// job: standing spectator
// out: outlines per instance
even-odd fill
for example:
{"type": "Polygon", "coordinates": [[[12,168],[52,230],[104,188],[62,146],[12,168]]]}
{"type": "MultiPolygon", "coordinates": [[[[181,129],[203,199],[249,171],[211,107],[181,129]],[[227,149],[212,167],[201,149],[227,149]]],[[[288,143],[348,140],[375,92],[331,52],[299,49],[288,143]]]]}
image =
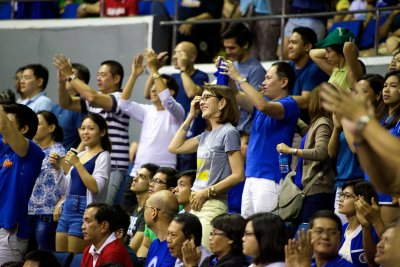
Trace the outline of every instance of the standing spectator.
{"type": "Polygon", "coordinates": [[[42,65],[38,64],[30,64],[25,66],[22,75],[20,84],[21,88],[21,93],[24,95],[25,99],[19,101],[20,104],[24,104],[31,108],[34,112],[38,112],[42,110],[50,111],[53,105],[52,101],[46,95],[44,91],[47,85],[48,81],[49,73],[46,67],[42,65]]]}
{"type": "Polygon", "coordinates": [[[255,113],[253,123],[252,129],[249,141],[246,162],[246,180],[243,193],[242,208],[242,216],[247,217],[255,213],[266,211],[274,211],[278,203],[279,184],[281,177],[278,160],[279,156],[276,148],[279,143],[291,144],[292,142],[299,114],[299,108],[295,100],[290,95],[295,79],[295,74],[293,69],[288,63],[282,62],[274,63],[268,71],[262,84],[263,95],[256,91],[236,69],[231,61],[227,60],[222,67],[227,75],[234,81],[238,83],[243,92],[237,92],[236,97],[237,101],[246,111],[255,113]],[[268,199],[267,203],[264,201],[268,199]]]}
{"type": "Polygon", "coordinates": [[[120,90],[124,74],[123,67],[119,62],[112,60],[103,61],[100,65],[97,74],[97,82],[100,92],[96,91],[79,78],[74,72],[71,64],[64,55],[58,54],[53,59],[53,63],[59,70],[63,76],[67,78],[77,91],[81,97],[69,95],[65,90],[59,90],[64,93],[59,92],[59,100],[61,107],[67,109],[78,112],[99,114],[106,120],[110,136],[110,140],[113,146],[111,153],[111,171],[108,188],[107,203],[114,203],[117,192],[122,183],[129,164],[129,157],[128,153],[129,145],[129,116],[125,115],[119,108],[117,104],[121,95],[120,90]]]}
{"type": "MultiPolygon", "coordinates": [[[[219,48],[220,44],[219,34],[220,36],[220,23],[215,23],[213,24],[183,24],[179,26],[178,33],[178,42],[185,41],[191,42],[196,45],[198,52],[198,63],[211,63],[219,48]]],[[[224,0],[200,0],[196,1],[184,0],[179,4],[178,15],[178,20],[187,21],[195,21],[209,19],[217,19],[221,18],[222,11],[224,0]]]]}
{"type": "Polygon", "coordinates": [[[354,90],[355,84],[365,71],[364,67],[358,59],[358,49],[354,42],[355,38],[352,32],[345,28],[338,27],[330,33],[327,37],[316,44],[317,49],[312,49],[310,52],[311,59],[326,73],[330,76],[328,82],[332,83],[346,90],[354,90]]]}
{"type": "Polygon", "coordinates": [[[83,238],[81,227],[83,214],[87,205],[93,202],[105,202],[107,195],[107,188],[110,175],[111,162],[109,152],[111,148],[106,121],[98,113],[85,116],[80,129],[81,140],[88,149],[76,155],[72,150],[68,152],[64,159],[69,168],[60,169],[60,156],[56,154],[50,154],[50,161],[57,171],[57,184],[66,196],[60,219],[58,223],[56,237],[56,251],[82,252],[87,245],[87,243],[83,238]]]}
{"type": "Polygon", "coordinates": [[[65,150],[60,142],[63,140],[63,131],[59,125],[56,117],[53,113],[46,111],[41,111],[37,113],[38,123],[38,129],[33,139],[37,143],[46,155],[42,163],[41,171],[35,183],[32,194],[29,201],[28,208],[28,212],[32,229],[31,237],[37,244],[37,249],[51,250],[55,250],[55,234],[57,223],[53,219],[53,215],[56,204],[60,200],[62,193],[56,184],[56,179],[54,170],[49,159],[51,153],[55,153],[63,157],[65,156],[65,150]]]}
{"type": "Polygon", "coordinates": [[[329,209],[333,210],[333,187],[335,174],[331,166],[331,159],[328,154],[328,144],[333,128],[333,124],[330,113],[324,110],[321,105],[320,92],[320,87],[318,87],[311,92],[311,97],[309,103],[309,116],[311,120],[309,130],[303,137],[300,143],[300,149],[292,148],[282,143],[277,146],[278,152],[285,154],[291,154],[299,157],[296,170],[296,174],[294,180],[298,187],[302,189],[320,172],[324,173],[312,186],[305,197],[303,203],[299,216],[296,220],[296,226],[302,223],[307,223],[312,215],[318,210],[329,209]]]}
{"type": "Polygon", "coordinates": [[[40,172],[40,168],[45,155],[40,148],[31,140],[37,131],[38,122],[36,114],[29,108],[20,104],[13,104],[9,105],[3,105],[0,109],[0,153],[2,160],[2,168],[0,172],[0,211],[0,265],[9,261],[21,260],[27,249],[29,233],[28,216],[28,204],[36,179],[40,172]]]}
{"type": "Polygon", "coordinates": [[[197,150],[197,158],[198,166],[196,179],[192,188],[192,198],[190,204],[192,209],[192,213],[199,217],[203,230],[202,245],[208,249],[210,226],[210,221],[216,216],[227,211],[226,199],[227,197],[226,192],[236,184],[244,180],[244,166],[243,159],[240,152],[240,145],[239,132],[233,127],[236,125],[239,115],[234,96],[227,86],[215,85],[204,85],[202,96],[196,96],[191,103],[191,109],[186,119],[175,135],[169,146],[169,150],[173,153],[191,153],[197,150]],[[208,130],[196,137],[186,140],[185,137],[198,109],[201,110],[203,118],[208,120],[210,126],[208,130]]]}
{"type": "MultiPolygon", "coordinates": [[[[77,112],[70,110],[62,108],[62,106],[58,104],[54,104],[51,110],[57,117],[59,124],[62,128],[64,133],[64,139],[62,143],[65,149],[68,150],[72,147],[77,147],[80,141],[79,134],[78,130],[81,124],[83,116],[82,112],[77,112]]],[[[59,73],[58,78],[58,91],[59,95],[67,93],[72,97],[79,97],[79,94],[70,81],[69,81],[59,73]]],[[[72,63],[72,68],[78,79],[82,80],[86,84],[88,84],[90,79],[90,73],[87,67],[81,64],[77,63],[72,63]]]]}
{"type": "Polygon", "coordinates": [[[90,203],[87,207],[83,216],[82,232],[85,240],[91,243],[85,250],[82,257],[81,266],[90,267],[100,266],[105,263],[110,262],[122,264],[125,267],[133,267],[129,254],[121,242],[116,238],[115,231],[119,229],[116,219],[119,218],[114,208],[106,204],[100,203],[90,203]]]}
{"type": "Polygon", "coordinates": [[[269,266],[284,267],[284,258],[285,260],[284,248],[289,236],[285,225],[281,218],[277,215],[272,213],[258,213],[249,217],[246,226],[243,237],[243,253],[247,256],[253,257],[253,262],[249,267],[263,266],[265,267],[269,266]]]}
{"type": "Polygon", "coordinates": [[[144,69],[143,61],[144,57],[141,53],[135,57],[132,64],[132,72],[124,88],[118,105],[121,110],[132,118],[142,123],[142,129],[139,141],[138,149],[133,168],[130,175],[133,177],[141,165],[148,162],[152,162],[161,166],[175,168],[177,161],[176,155],[169,152],[167,148],[170,141],[181,124],[184,119],[184,109],[174,98],[178,89],[176,82],[169,76],[161,76],[158,72],[156,65],[156,55],[153,50],[147,50],[145,54],[147,65],[155,82],[154,86],[151,90],[151,97],[152,105],[140,104],[134,101],[129,101],[134,86],[137,78],[143,73],[144,69]]]}

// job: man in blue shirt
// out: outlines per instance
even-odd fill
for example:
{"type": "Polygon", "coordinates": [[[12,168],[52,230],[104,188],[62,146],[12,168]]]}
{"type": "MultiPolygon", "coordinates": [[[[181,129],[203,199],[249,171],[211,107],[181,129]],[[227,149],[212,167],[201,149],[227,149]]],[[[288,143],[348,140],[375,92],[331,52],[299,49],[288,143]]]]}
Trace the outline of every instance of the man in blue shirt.
{"type": "Polygon", "coordinates": [[[247,217],[255,213],[262,212],[270,212],[276,209],[278,201],[279,187],[279,183],[281,179],[281,174],[279,168],[279,155],[277,151],[277,145],[280,143],[291,144],[292,142],[299,114],[299,108],[296,102],[290,95],[295,79],[295,75],[292,68],[288,63],[282,62],[275,62],[268,71],[262,84],[262,91],[263,95],[253,88],[234,66],[230,60],[223,62],[222,68],[226,71],[222,73],[227,75],[240,86],[243,92],[236,91],[236,99],[239,105],[248,112],[254,112],[254,118],[248,146],[245,171],[246,179],[242,199],[242,206],[241,210],[242,216],[247,217]]]}
{"type": "Polygon", "coordinates": [[[31,139],[36,134],[38,123],[37,115],[28,107],[20,104],[12,104],[0,107],[0,157],[1,161],[0,178],[0,265],[8,261],[22,260],[23,256],[27,249],[29,233],[28,214],[27,215],[28,204],[36,179],[40,172],[44,154],[40,147],[35,144],[31,139]]]}
{"type": "Polygon", "coordinates": [[[162,190],[151,195],[144,206],[144,216],[147,226],[157,234],[157,239],[152,242],[147,255],[145,267],[174,267],[176,260],[176,258],[172,256],[168,248],[167,238],[168,236],[168,228],[171,222],[178,211],[178,203],[176,198],[171,191],[166,190],[162,190]]]}

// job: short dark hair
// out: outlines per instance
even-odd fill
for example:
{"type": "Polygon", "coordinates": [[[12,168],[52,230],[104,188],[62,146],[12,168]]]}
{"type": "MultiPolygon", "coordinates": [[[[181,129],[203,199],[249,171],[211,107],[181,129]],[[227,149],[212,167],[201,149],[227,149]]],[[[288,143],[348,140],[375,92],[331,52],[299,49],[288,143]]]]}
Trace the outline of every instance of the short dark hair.
{"type": "Polygon", "coordinates": [[[101,137],[101,145],[103,149],[109,152],[111,152],[112,146],[111,142],[109,138],[108,130],[108,126],[106,121],[101,115],[94,113],[89,113],[89,114],[85,116],[82,120],[82,122],[87,119],[91,119],[99,128],[100,132],[101,131],[105,130],[105,134],[101,137]]]}
{"type": "Polygon", "coordinates": [[[140,167],[140,168],[144,168],[148,170],[150,173],[150,178],[152,178],[160,167],[158,165],[151,163],[145,163],[147,164],[142,164],[140,167]]]}
{"type": "Polygon", "coordinates": [[[247,43],[249,47],[250,47],[252,39],[252,35],[250,31],[246,26],[246,25],[240,22],[238,23],[234,23],[229,26],[226,31],[222,33],[222,38],[224,39],[235,38],[236,44],[242,47],[247,43]]]}
{"type": "Polygon", "coordinates": [[[130,217],[123,209],[120,205],[114,205],[113,207],[115,211],[116,216],[115,218],[116,226],[116,230],[120,229],[122,228],[124,232],[123,236],[125,237],[127,233],[130,223],[130,217]]]}
{"type": "Polygon", "coordinates": [[[84,83],[88,84],[90,80],[90,72],[88,68],[84,65],[79,63],[72,63],[72,67],[75,69],[77,73],[76,74],[78,78],[79,79],[83,81],[84,81],[84,83]]]}
{"type": "Polygon", "coordinates": [[[167,88],[175,92],[174,96],[172,97],[176,98],[177,95],[179,90],[179,86],[177,82],[172,76],[165,74],[161,74],[161,77],[167,80],[166,81],[167,88]]]}
{"type": "Polygon", "coordinates": [[[64,135],[62,127],[58,124],[58,120],[56,116],[51,112],[44,110],[37,112],[37,115],[41,115],[44,118],[48,125],[55,125],[55,128],[52,134],[51,135],[52,139],[56,142],[62,142],[64,137],[64,135]]]}
{"type": "Polygon", "coordinates": [[[225,99],[226,103],[225,107],[221,110],[221,113],[218,119],[218,123],[223,124],[230,122],[233,126],[236,126],[239,120],[239,116],[240,116],[238,108],[234,94],[230,88],[226,86],[222,85],[210,84],[205,84],[202,88],[204,92],[204,90],[210,91],[213,94],[220,100],[225,99]]]}
{"type": "Polygon", "coordinates": [[[118,84],[118,87],[121,88],[123,79],[124,77],[124,71],[122,65],[118,62],[114,60],[106,60],[101,63],[101,65],[106,65],[108,66],[113,77],[117,75],[121,76],[120,77],[120,80],[118,84]]]}
{"type": "Polygon", "coordinates": [[[29,64],[24,67],[24,70],[29,69],[31,69],[33,73],[34,76],[38,79],[43,79],[42,91],[46,88],[48,81],[49,77],[49,73],[47,68],[44,66],[40,64],[29,64]]]}
{"type": "Polygon", "coordinates": [[[337,226],[337,229],[340,233],[341,236],[342,232],[342,223],[339,217],[331,210],[319,210],[312,215],[309,220],[309,228],[312,229],[314,225],[314,221],[315,219],[324,218],[329,219],[335,222],[337,226]]]}
{"type": "Polygon", "coordinates": [[[114,232],[119,229],[120,224],[116,221],[118,217],[115,208],[107,204],[103,203],[99,203],[93,202],[94,203],[90,203],[87,207],[87,209],[92,208],[96,208],[97,210],[94,216],[95,220],[99,223],[105,222],[105,221],[109,223],[109,232],[114,232]]]}
{"type": "Polygon", "coordinates": [[[226,237],[233,241],[232,248],[232,252],[236,254],[242,254],[243,246],[242,240],[243,234],[245,230],[246,224],[246,220],[242,216],[238,214],[229,213],[225,213],[219,215],[212,219],[211,224],[213,228],[220,230],[224,232],[226,237]]]}
{"type": "Polygon", "coordinates": [[[177,185],[177,177],[178,171],[175,169],[171,167],[160,167],[157,171],[156,173],[161,173],[166,175],[166,184],[168,188],[168,190],[171,188],[175,188],[177,185]]]}
{"type": "Polygon", "coordinates": [[[289,236],[287,229],[284,222],[278,215],[268,212],[263,213],[258,213],[253,215],[248,218],[248,222],[252,222],[253,227],[255,236],[257,240],[260,252],[258,256],[254,258],[254,263],[258,265],[259,264],[266,264],[276,262],[284,261],[285,257],[284,248],[287,243],[289,236]]]}
{"type": "Polygon", "coordinates": [[[201,245],[202,235],[202,226],[200,221],[198,217],[190,213],[186,213],[177,214],[173,219],[173,221],[177,222],[179,224],[183,226],[182,230],[186,239],[189,239],[192,234],[194,237],[195,246],[197,247],[201,245]]]}
{"type": "Polygon", "coordinates": [[[317,36],[314,30],[310,28],[306,27],[297,27],[293,29],[293,33],[297,33],[301,36],[302,42],[303,40],[304,45],[309,44],[313,45],[312,46],[313,49],[318,40],[317,36]]]}
{"type": "Polygon", "coordinates": [[[37,116],[34,111],[27,106],[26,105],[18,104],[14,103],[16,104],[3,105],[3,109],[5,113],[7,113],[14,114],[19,127],[18,131],[19,130],[26,125],[27,127],[28,125],[28,130],[24,135],[26,138],[31,139],[35,136],[37,129],[38,125],[38,121],[37,116]]]}
{"type": "Polygon", "coordinates": [[[61,267],[61,265],[58,261],[54,254],[50,251],[44,250],[34,250],[25,255],[24,260],[26,261],[31,260],[29,261],[34,261],[39,263],[39,267],[61,267]]]}
{"type": "Polygon", "coordinates": [[[281,61],[280,62],[276,62],[271,65],[276,67],[276,73],[279,78],[280,79],[287,78],[288,80],[288,84],[287,86],[289,94],[291,94],[296,79],[296,75],[294,71],[292,66],[289,63],[281,61]]]}
{"type": "Polygon", "coordinates": [[[187,170],[182,172],[181,172],[177,175],[178,181],[181,177],[185,176],[189,176],[190,178],[191,184],[192,186],[196,178],[197,171],[195,170],[187,170]]]}
{"type": "Polygon", "coordinates": [[[371,205],[372,204],[371,200],[373,197],[376,201],[378,200],[378,196],[375,190],[371,184],[363,180],[355,180],[351,181],[345,182],[342,188],[343,190],[347,187],[352,187],[353,191],[356,196],[363,196],[365,201],[369,204],[371,205]]]}

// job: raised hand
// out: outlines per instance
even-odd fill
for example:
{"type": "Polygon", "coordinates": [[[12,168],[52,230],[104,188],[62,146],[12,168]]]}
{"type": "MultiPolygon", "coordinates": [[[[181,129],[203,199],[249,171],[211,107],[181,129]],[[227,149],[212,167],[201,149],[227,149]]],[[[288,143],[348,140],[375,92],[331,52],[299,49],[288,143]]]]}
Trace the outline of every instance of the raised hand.
{"type": "Polygon", "coordinates": [[[72,65],[69,59],[68,59],[62,54],[56,54],[53,58],[53,65],[59,70],[60,74],[64,76],[64,77],[68,77],[75,73],[73,71],[72,65]]]}
{"type": "Polygon", "coordinates": [[[201,249],[196,247],[193,238],[190,238],[184,242],[181,250],[182,250],[183,259],[184,265],[186,267],[191,267],[198,266],[201,256],[201,249]]]}
{"type": "Polygon", "coordinates": [[[144,58],[143,54],[139,54],[137,55],[136,55],[132,63],[132,74],[136,76],[136,77],[141,75],[144,71],[145,69],[145,65],[143,64],[144,58]]]}

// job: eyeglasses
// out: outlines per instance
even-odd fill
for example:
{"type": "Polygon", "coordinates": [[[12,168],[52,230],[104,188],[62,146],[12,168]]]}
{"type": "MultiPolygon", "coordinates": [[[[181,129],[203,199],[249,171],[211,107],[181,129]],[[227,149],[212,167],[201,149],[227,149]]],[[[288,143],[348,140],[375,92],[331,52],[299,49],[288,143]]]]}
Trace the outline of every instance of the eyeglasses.
{"type": "Polygon", "coordinates": [[[205,94],[201,96],[200,101],[204,101],[205,102],[210,98],[214,97],[219,98],[217,96],[209,94],[205,94]]]}
{"type": "Polygon", "coordinates": [[[312,232],[313,233],[318,236],[323,236],[321,235],[325,234],[330,237],[333,237],[339,235],[339,230],[335,229],[331,229],[315,228],[317,229],[313,229],[312,232]]]}
{"type": "Polygon", "coordinates": [[[356,198],[356,196],[349,193],[347,193],[343,192],[339,194],[339,199],[342,198],[346,200],[350,199],[351,198],[356,198]]]}
{"type": "Polygon", "coordinates": [[[249,232],[245,231],[244,234],[245,238],[246,237],[254,236],[256,234],[253,232],[249,232]]]}
{"type": "Polygon", "coordinates": [[[149,208],[153,209],[160,210],[159,208],[148,206],[144,205],[143,209],[145,210],[145,209],[149,208]]]}
{"type": "Polygon", "coordinates": [[[161,184],[167,185],[165,184],[168,184],[160,179],[156,178],[154,179],[155,178],[151,179],[150,178],[149,183],[155,183],[160,185],[161,184]]]}
{"type": "Polygon", "coordinates": [[[211,231],[210,233],[210,237],[213,237],[217,235],[219,236],[223,236],[227,235],[223,232],[219,232],[211,231]]]}

